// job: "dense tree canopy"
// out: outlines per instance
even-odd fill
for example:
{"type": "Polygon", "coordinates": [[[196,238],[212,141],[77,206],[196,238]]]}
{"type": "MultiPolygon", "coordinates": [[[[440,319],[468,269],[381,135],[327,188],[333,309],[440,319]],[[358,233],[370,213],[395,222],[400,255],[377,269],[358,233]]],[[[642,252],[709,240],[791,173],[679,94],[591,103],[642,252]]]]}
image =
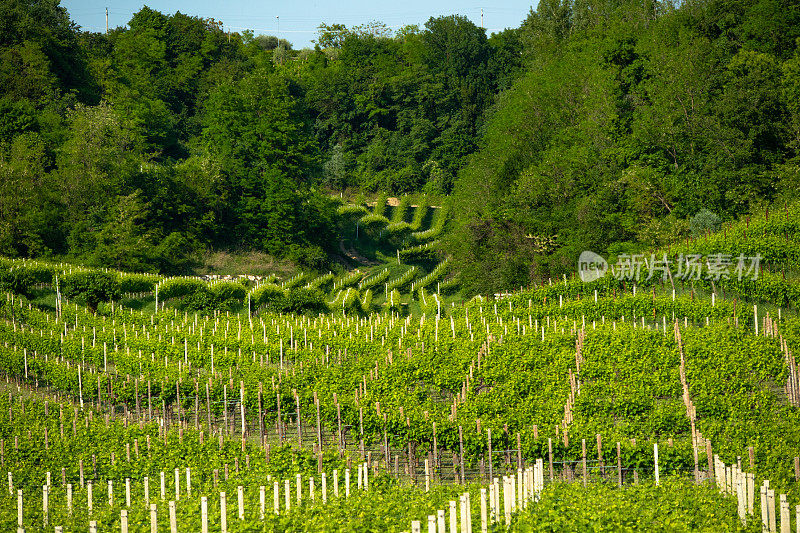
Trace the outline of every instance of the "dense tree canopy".
{"type": "Polygon", "coordinates": [[[335,23],[321,23],[315,49],[294,50],[289,42],[267,35],[224,33],[220,21],[142,7],[125,26],[105,34],[81,32],[57,1],[7,0],[0,2],[0,253],[15,256],[70,255],[95,264],[135,270],[185,271],[204,247],[261,250],[322,269],[336,246],[336,213],[328,194],[347,188],[394,193],[421,191],[453,195],[454,230],[447,245],[470,290],[481,291],[523,284],[571,270],[581,249],[616,252],[661,244],[690,232],[692,217],[704,210],[723,220],[800,191],[800,52],[800,10],[793,0],[693,0],[679,4],[652,0],[542,0],[519,26],[490,35],[461,15],[432,18],[422,27],[407,26],[394,33],[378,21],[351,28],[335,23]]]}
{"type": "Polygon", "coordinates": [[[582,250],[614,253],[665,244],[690,233],[690,219],[702,209],[724,219],[747,213],[760,205],[796,194],[798,160],[796,118],[795,87],[799,4],[766,1],[753,4],[723,1],[693,1],[675,7],[672,3],[583,1],[542,1],[519,29],[527,63],[524,73],[492,108],[478,152],[469,157],[456,185],[455,202],[460,208],[449,247],[465,270],[463,278],[473,291],[496,290],[575,272],[576,259],[582,250]]]}

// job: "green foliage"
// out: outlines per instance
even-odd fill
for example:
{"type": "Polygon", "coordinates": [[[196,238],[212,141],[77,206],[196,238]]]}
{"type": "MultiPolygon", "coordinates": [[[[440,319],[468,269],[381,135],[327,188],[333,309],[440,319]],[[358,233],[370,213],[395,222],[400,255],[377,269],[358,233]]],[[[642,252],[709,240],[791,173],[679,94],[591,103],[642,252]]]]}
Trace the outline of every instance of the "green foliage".
{"type": "Polygon", "coordinates": [[[158,290],[159,298],[163,301],[174,298],[182,298],[203,290],[206,284],[201,279],[195,278],[169,278],[162,281],[158,284],[158,290]]]}
{"type": "Polygon", "coordinates": [[[450,213],[449,206],[446,204],[437,210],[433,223],[429,229],[422,231],[417,231],[411,234],[412,239],[418,242],[424,242],[439,237],[443,232],[448,220],[450,213]]]}
{"type": "Polygon", "coordinates": [[[217,282],[209,284],[208,291],[217,299],[223,302],[227,302],[232,300],[240,302],[246,297],[247,291],[243,283],[237,282],[217,282]]]}
{"type": "Polygon", "coordinates": [[[363,290],[373,288],[378,286],[382,284],[389,278],[390,274],[389,269],[385,268],[378,273],[374,275],[364,279],[358,284],[358,289],[363,290]]]}
{"type": "Polygon", "coordinates": [[[129,293],[143,293],[152,292],[155,290],[155,286],[159,283],[160,277],[154,275],[122,273],[119,278],[119,286],[120,292],[124,294],[129,293]]]}
{"type": "Polygon", "coordinates": [[[389,310],[398,311],[398,312],[402,310],[402,306],[401,295],[397,289],[393,289],[388,292],[388,296],[386,300],[386,303],[389,310]]]}
{"type": "Polygon", "coordinates": [[[360,303],[360,309],[362,313],[366,314],[370,314],[372,310],[373,293],[371,289],[366,289],[360,303]]]}
{"type": "Polygon", "coordinates": [[[346,273],[340,278],[334,281],[333,288],[336,289],[341,289],[353,286],[359,283],[359,282],[364,276],[364,272],[358,270],[354,270],[354,271],[346,273]]]}
{"type": "Polygon", "coordinates": [[[64,275],[61,279],[61,293],[68,299],[73,299],[85,304],[92,312],[96,311],[99,303],[121,298],[120,285],[117,276],[111,272],[93,271],[79,271],[74,273],[64,275]]]}
{"type": "Polygon", "coordinates": [[[691,220],[690,227],[693,234],[695,236],[701,235],[707,232],[714,232],[719,228],[721,221],[717,215],[707,209],[703,209],[694,216],[691,220]]]}
{"type": "Polygon", "coordinates": [[[450,265],[450,259],[445,259],[435,266],[432,271],[422,278],[413,282],[411,285],[411,290],[412,292],[417,289],[426,287],[444,278],[444,277],[448,272],[450,265]]]}
{"type": "Polygon", "coordinates": [[[391,291],[394,289],[401,289],[412,282],[416,278],[417,274],[417,268],[414,266],[412,266],[404,272],[398,277],[394,279],[389,281],[386,285],[386,290],[391,291]]]}
{"type": "Polygon", "coordinates": [[[256,308],[260,306],[264,306],[268,309],[273,310],[283,309],[285,305],[286,293],[284,289],[278,285],[273,283],[261,283],[256,288],[251,291],[250,296],[252,305],[256,308]]]}
{"type": "Polygon", "coordinates": [[[36,281],[34,274],[31,270],[25,267],[0,267],[0,290],[6,291],[28,297],[31,297],[33,286],[36,281]]]}
{"type": "Polygon", "coordinates": [[[622,4],[595,10],[591,6],[558,1],[540,4],[518,31],[529,67],[500,98],[487,121],[480,151],[468,160],[456,183],[454,231],[445,248],[452,254],[470,292],[496,291],[574,272],[574,262],[583,250],[633,249],[666,245],[689,234],[693,217],[705,208],[719,218],[699,231],[754,210],[781,195],[791,197],[792,169],[782,164],[793,150],[789,113],[794,44],[787,51],[776,44],[785,38],[766,34],[784,27],[786,19],[763,5],[753,10],[730,1],[710,6],[682,5],[676,8],[622,4]],[[708,31],[724,12],[729,17],[726,31],[708,31]],[[780,192],[772,179],[786,176],[780,192]],[[536,245],[545,239],[552,243],[545,248],[536,245]]]}
{"type": "Polygon", "coordinates": [[[634,250],[673,243],[700,227],[691,218],[706,208],[724,222],[759,209],[765,202],[796,197],[800,140],[797,9],[768,0],[748,5],[727,0],[713,4],[588,4],[556,0],[540,2],[521,25],[490,36],[463,16],[442,16],[393,32],[379,21],[352,27],[321,23],[316,48],[299,51],[275,36],[225,32],[219,21],[142,7],[127,24],[106,34],[79,31],[59,3],[13,0],[0,6],[0,251],[10,257],[68,257],[102,267],[182,276],[196,266],[202,249],[259,250],[317,271],[328,270],[341,236],[340,216],[361,215],[366,229],[400,248],[451,233],[442,243],[470,293],[496,291],[570,273],[581,250],[634,250]],[[407,223],[408,195],[387,221],[382,200],[370,215],[359,206],[340,206],[328,197],[331,188],[379,191],[382,195],[420,192],[455,195],[425,229],[426,207],[419,207],[407,223]]]}
{"type": "Polygon", "coordinates": [[[333,273],[329,272],[328,274],[324,274],[313,279],[306,284],[304,288],[311,289],[321,289],[331,284],[335,277],[333,273]]]}
{"type": "Polygon", "coordinates": [[[592,484],[586,489],[578,483],[557,483],[549,487],[539,504],[531,505],[515,522],[514,527],[519,530],[530,531],[542,531],[592,530],[605,529],[609,531],[642,530],[667,532],[672,531],[751,531],[735,518],[735,502],[723,498],[715,487],[707,485],[698,486],[676,476],[661,480],[659,488],[649,483],[618,489],[609,484],[592,484]]]}
{"type": "Polygon", "coordinates": [[[368,209],[364,206],[359,204],[349,204],[340,206],[337,210],[338,215],[365,215],[369,213],[368,209]]]}
{"type": "Polygon", "coordinates": [[[289,291],[286,300],[286,306],[283,310],[283,312],[297,313],[301,314],[306,313],[314,315],[324,312],[327,308],[323,292],[318,289],[300,287],[289,291]]]}
{"type": "Polygon", "coordinates": [[[429,241],[419,245],[403,249],[399,251],[400,257],[405,261],[430,261],[435,259],[440,252],[439,241],[429,241]]]}

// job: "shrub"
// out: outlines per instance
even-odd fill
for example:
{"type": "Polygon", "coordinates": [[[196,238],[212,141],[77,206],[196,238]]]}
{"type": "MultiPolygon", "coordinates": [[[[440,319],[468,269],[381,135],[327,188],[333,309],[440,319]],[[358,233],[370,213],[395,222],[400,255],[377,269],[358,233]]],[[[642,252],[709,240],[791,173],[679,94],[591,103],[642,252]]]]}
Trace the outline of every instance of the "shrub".
{"type": "Polygon", "coordinates": [[[172,298],[178,298],[191,295],[205,288],[206,284],[203,280],[196,278],[169,278],[158,284],[159,298],[165,301],[172,298]]]}
{"type": "Polygon", "coordinates": [[[721,219],[716,214],[705,208],[704,208],[691,218],[690,228],[694,236],[698,236],[704,234],[709,231],[713,232],[717,230],[721,223],[721,219]]]}
{"type": "Polygon", "coordinates": [[[116,299],[121,297],[120,285],[116,275],[108,272],[96,271],[81,271],[64,275],[61,285],[61,291],[66,298],[73,299],[85,303],[91,312],[96,312],[99,303],[116,299]]]}
{"type": "Polygon", "coordinates": [[[159,276],[143,274],[132,274],[122,273],[119,278],[119,284],[121,293],[138,293],[153,292],[156,286],[161,279],[159,276]]]}
{"type": "Polygon", "coordinates": [[[17,267],[13,267],[6,269],[0,269],[0,289],[30,298],[33,285],[37,282],[32,272],[24,266],[17,267]]]}

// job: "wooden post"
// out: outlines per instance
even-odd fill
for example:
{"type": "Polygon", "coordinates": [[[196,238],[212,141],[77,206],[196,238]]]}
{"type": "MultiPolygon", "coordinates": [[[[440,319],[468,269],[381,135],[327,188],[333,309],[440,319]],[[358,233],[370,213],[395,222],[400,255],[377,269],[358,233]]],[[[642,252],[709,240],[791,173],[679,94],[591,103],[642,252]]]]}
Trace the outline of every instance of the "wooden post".
{"type": "Polygon", "coordinates": [[[708,478],[712,478],[714,473],[712,447],[710,439],[706,439],[706,450],[708,466],[708,478]]]}
{"type": "Polygon", "coordinates": [[[602,452],[602,438],[600,434],[596,434],[597,448],[598,461],[600,468],[601,475],[605,474],[604,473],[604,468],[602,452]]]}
{"type": "Polygon", "coordinates": [[[295,395],[297,415],[297,423],[298,443],[298,447],[302,448],[302,429],[301,420],[300,401],[299,396],[295,390],[295,395]]]}
{"type": "Polygon", "coordinates": [[[276,392],[277,419],[277,428],[279,440],[280,443],[283,444],[284,435],[283,434],[283,421],[281,411],[280,393],[276,392]]]}
{"type": "Polygon", "coordinates": [[[47,526],[49,522],[49,488],[47,484],[45,484],[42,489],[43,507],[43,522],[44,526],[47,526]]]}
{"type": "Polygon", "coordinates": [[[361,460],[363,461],[365,457],[364,443],[363,422],[363,409],[361,406],[359,409],[359,428],[360,442],[359,444],[361,460]]]}
{"type": "Polygon", "coordinates": [[[316,426],[317,446],[320,452],[322,448],[321,431],[321,427],[320,406],[319,399],[317,396],[316,391],[314,391],[314,395],[316,412],[316,426]]]}
{"type": "Polygon", "coordinates": [[[242,439],[244,440],[246,433],[245,404],[245,391],[243,379],[240,383],[240,400],[241,422],[241,431],[242,439]]]}
{"type": "Polygon", "coordinates": [[[587,461],[587,457],[586,440],[582,438],[582,458],[583,480],[583,484],[586,488],[588,480],[587,461]]]}
{"type": "Polygon", "coordinates": [[[617,461],[618,481],[618,485],[621,486],[623,482],[622,473],[621,450],[620,442],[616,442],[617,457],[617,461]]]}
{"type": "Polygon", "coordinates": [[[338,442],[337,446],[340,454],[340,457],[343,452],[343,447],[345,447],[344,439],[343,434],[341,416],[341,409],[340,405],[337,400],[336,405],[337,410],[338,430],[338,442]]]}
{"type": "Polygon", "coordinates": [[[128,522],[128,511],[126,510],[121,510],[120,515],[120,523],[121,533],[127,533],[129,532],[128,527],[129,527],[128,522]]]}
{"type": "Polygon", "coordinates": [[[206,393],[207,421],[209,434],[213,433],[212,432],[212,423],[211,412],[210,391],[210,387],[209,382],[205,384],[206,393]]]}
{"type": "Polygon", "coordinates": [[[263,412],[263,382],[259,382],[258,403],[258,411],[259,431],[259,435],[260,441],[258,442],[264,443],[264,435],[263,412]]]}
{"type": "Polygon", "coordinates": [[[553,481],[554,477],[553,459],[552,442],[552,438],[548,438],[548,450],[549,472],[549,476],[551,481],[553,481]]]}
{"type": "Polygon", "coordinates": [[[748,447],[749,465],[751,470],[755,468],[755,459],[754,448],[755,447],[752,446],[748,447]]]}
{"type": "Polygon", "coordinates": [[[485,488],[480,488],[480,502],[481,524],[481,533],[487,533],[488,529],[488,524],[487,501],[487,492],[485,488]]]}
{"type": "MultiPolygon", "coordinates": [[[[492,446],[491,429],[487,429],[488,458],[488,467],[489,477],[490,483],[493,479],[493,463],[492,446]]],[[[434,450],[434,455],[436,452],[434,450]]]]}
{"type": "Polygon", "coordinates": [[[460,483],[465,484],[464,460],[463,439],[463,433],[462,426],[459,426],[459,452],[460,474],[460,483]]]}
{"type": "Polygon", "coordinates": [[[224,419],[225,431],[226,435],[229,431],[228,414],[228,401],[227,384],[223,384],[223,403],[224,419]]]}

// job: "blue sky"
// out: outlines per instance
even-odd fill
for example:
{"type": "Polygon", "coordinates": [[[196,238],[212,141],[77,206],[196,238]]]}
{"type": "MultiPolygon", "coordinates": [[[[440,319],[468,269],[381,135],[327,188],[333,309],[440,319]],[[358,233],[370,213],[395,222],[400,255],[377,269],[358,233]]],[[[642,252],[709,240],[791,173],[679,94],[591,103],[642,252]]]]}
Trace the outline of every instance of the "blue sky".
{"type": "MultiPolygon", "coordinates": [[[[181,12],[193,16],[208,17],[223,21],[226,30],[239,31],[249,28],[257,34],[277,35],[290,41],[297,49],[310,46],[320,23],[340,23],[350,27],[375,20],[380,21],[393,29],[409,24],[423,25],[431,17],[454,14],[465,15],[477,25],[481,25],[481,9],[483,9],[483,20],[488,34],[510,27],[518,27],[525,18],[532,5],[531,0],[497,0],[491,3],[459,3],[452,0],[410,0],[392,3],[371,2],[367,0],[344,0],[335,3],[312,0],[299,0],[279,2],[256,2],[241,0],[229,0],[222,2],[207,0],[148,0],[145,5],[165,13],[181,12]]],[[[140,0],[62,0],[61,5],[68,9],[71,19],[87,31],[105,31],[105,8],[109,10],[109,24],[111,28],[126,25],[132,15],[145,4],[140,0]]]]}

